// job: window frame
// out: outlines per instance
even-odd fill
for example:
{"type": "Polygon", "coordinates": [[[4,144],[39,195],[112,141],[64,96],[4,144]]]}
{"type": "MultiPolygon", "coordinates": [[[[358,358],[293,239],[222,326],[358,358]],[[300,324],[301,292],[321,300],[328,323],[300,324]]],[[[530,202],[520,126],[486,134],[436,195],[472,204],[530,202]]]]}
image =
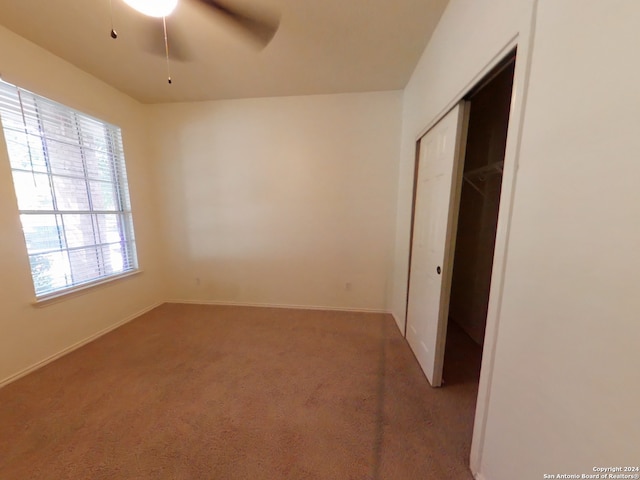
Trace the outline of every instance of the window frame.
{"type": "Polygon", "coordinates": [[[120,127],[4,81],[0,79],[0,101],[0,120],[18,209],[36,302],[41,303],[140,273],[122,134],[120,127]],[[23,208],[26,201],[33,200],[16,179],[18,174],[32,174],[36,186],[36,175],[44,177],[48,188],[43,188],[51,198],[50,208],[23,208]],[[50,273],[51,267],[47,270],[49,286],[42,287],[35,263],[48,255],[56,255],[63,260],[56,268],[60,271],[60,265],[66,265],[65,273],[50,273]],[[40,238],[35,234],[30,240],[25,219],[38,215],[48,219],[42,229],[54,228],[56,233],[40,238]],[[67,237],[73,229],[64,224],[72,216],[77,217],[83,229],[90,225],[91,229],[81,233],[83,244],[72,246],[67,237]],[[97,175],[90,171],[88,155],[98,151],[105,157],[109,172],[102,171],[102,164],[97,175]],[[43,123],[51,121],[50,116],[59,118],[57,125],[63,130],[71,126],[73,136],[60,139],[60,133],[49,134],[43,123]],[[94,185],[105,192],[114,205],[101,209],[95,208],[94,185]],[[79,154],[69,160],[61,160],[62,153],[50,153],[54,141],[57,146],[65,144],[79,154]],[[64,179],[81,186],[82,192],[59,192],[55,182],[64,179]],[[81,167],[81,171],[66,172],[54,171],[53,165],[56,161],[81,167]],[[32,154],[39,149],[44,165],[34,166],[32,154]],[[51,242],[52,248],[33,248],[33,241],[51,242]],[[20,149],[20,154],[10,151],[8,132],[14,132],[13,147],[20,149]],[[21,115],[25,131],[15,125],[20,124],[10,117],[17,113],[21,115]],[[29,157],[30,169],[20,165],[20,156],[29,157]],[[37,126],[36,132],[29,130],[27,120],[34,121],[37,126]],[[63,209],[57,200],[64,198],[71,207],[63,209]],[[86,258],[95,254],[95,264],[86,264],[86,258]],[[105,242],[105,237],[118,235],[118,241],[105,242]],[[100,219],[108,229],[103,236],[100,230],[100,219]],[[86,256],[84,260],[73,260],[74,253],[86,256]],[[108,227],[106,222],[115,220],[116,228],[108,227]],[[86,146],[87,142],[97,142],[100,147],[86,146]],[[86,200],[87,209],[75,208],[86,200]],[[24,134],[25,144],[14,140],[24,134]],[[31,140],[40,142],[32,148],[31,140]],[[26,108],[31,108],[29,115],[25,116],[26,108]]]}

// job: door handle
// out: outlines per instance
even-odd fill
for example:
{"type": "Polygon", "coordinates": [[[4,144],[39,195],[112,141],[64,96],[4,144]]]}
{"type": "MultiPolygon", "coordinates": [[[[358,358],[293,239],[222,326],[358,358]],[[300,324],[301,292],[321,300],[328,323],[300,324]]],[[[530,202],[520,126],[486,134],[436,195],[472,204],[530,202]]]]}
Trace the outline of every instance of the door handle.
{"type": "Polygon", "coordinates": [[[439,266],[437,266],[436,271],[439,276],[441,273],[441,267],[439,266]]]}

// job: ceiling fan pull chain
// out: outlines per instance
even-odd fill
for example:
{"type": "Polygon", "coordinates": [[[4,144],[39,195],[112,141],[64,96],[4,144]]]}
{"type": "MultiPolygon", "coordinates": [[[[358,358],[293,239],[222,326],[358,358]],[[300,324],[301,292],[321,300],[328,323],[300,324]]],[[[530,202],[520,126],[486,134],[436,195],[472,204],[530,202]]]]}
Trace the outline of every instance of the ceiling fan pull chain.
{"type": "Polygon", "coordinates": [[[113,13],[113,9],[112,0],[109,0],[110,19],[111,23],[111,30],[110,34],[112,39],[117,39],[118,35],[115,29],[114,30],[113,13]]]}
{"type": "Polygon", "coordinates": [[[167,32],[166,17],[163,17],[164,37],[165,48],[166,58],[167,70],[168,84],[172,84],[169,59],[169,50],[168,37],[167,32]]]}

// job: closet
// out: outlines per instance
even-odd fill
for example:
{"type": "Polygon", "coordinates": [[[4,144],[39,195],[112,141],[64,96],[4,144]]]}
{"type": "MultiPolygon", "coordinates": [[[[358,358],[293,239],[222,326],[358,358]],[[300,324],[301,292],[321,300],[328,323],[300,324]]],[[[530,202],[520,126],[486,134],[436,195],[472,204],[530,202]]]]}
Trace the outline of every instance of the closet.
{"type": "MultiPolygon", "coordinates": [[[[512,86],[515,61],[509,58],[465,98],[470,104],[470,110],[463,171],[453,266],[449,312],[448,343],[452,343],[451,336],[463,332],[481,347],[484,339],[501,189],[503,165],[512,92],[512,86]]],[[[448,360],[445,353],[445,373],[448,360]]]]}

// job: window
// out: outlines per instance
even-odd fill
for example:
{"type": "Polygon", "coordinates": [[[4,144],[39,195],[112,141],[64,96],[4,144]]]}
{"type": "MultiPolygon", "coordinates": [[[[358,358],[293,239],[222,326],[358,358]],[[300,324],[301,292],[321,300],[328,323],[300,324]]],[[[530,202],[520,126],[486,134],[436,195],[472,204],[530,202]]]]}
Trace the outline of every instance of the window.
{"type": "Polygon", "coordinates": [[[36,297],[40,298],[136,270],[137,264],[131,210],[127,184],[121,133],[119,128],[7,83],[0,81],[0,113],[24,235],[30,262],[36,297]]]}

